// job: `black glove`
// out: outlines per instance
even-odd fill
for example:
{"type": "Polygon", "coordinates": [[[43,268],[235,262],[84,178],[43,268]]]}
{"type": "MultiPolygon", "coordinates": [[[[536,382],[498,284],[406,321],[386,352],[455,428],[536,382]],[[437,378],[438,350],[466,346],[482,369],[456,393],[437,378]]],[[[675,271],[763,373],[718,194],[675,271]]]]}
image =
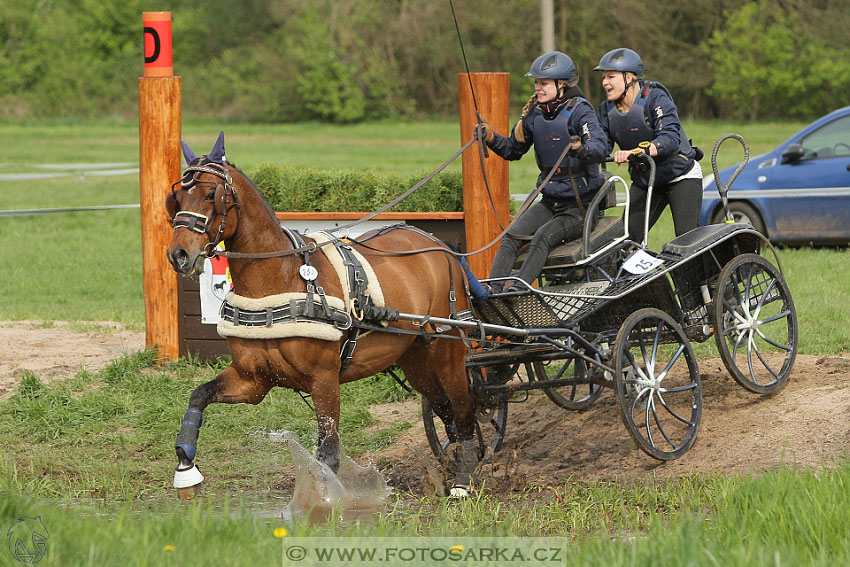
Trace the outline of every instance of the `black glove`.
{"type": "Polygon", "coordinates": [[[473,130],[473,134],[477,141],[479,135],[479,128],[484,141],[488,144],[492,142],[494,138],[494,133],[488,122],[483,121],[475,126],[473,130]]]}
{"type": "Polygon", "coordinates": [[[586,150],[585,145],[581,144],[581,140],[579,136],[572,136],[571,141],[571,146],[566,155],[580,159],[584,158],[586,154],[586,150]]]}

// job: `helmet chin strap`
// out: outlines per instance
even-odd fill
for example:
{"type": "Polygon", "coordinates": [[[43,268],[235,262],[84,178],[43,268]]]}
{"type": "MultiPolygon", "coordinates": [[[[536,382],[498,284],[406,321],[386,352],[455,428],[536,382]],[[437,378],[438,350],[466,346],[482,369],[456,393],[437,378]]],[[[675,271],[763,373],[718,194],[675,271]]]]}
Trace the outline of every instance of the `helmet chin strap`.
{"type": "Polygon", "coordinates": [[[627,71],[623,71],[622,73],[624,81],[624,89],[622,94],[618,98],[615,102],[616,103],[623,101],[627,94],[631,86],[636,81],[628,81],[626,75],[627,71]]]}

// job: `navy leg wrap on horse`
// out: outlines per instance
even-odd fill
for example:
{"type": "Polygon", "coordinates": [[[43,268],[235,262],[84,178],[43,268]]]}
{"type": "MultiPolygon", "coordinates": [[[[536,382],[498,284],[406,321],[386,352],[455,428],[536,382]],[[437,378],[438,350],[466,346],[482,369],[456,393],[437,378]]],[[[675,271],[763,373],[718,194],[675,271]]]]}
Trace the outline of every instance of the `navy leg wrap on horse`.
{"type": "Polygon", "coordinates": [[[482,300],[489,297],[489,293],[485,287],[481,284],[471,270],[465,258],[461,257],[460,263],[466,274],[469,284],[470,292],[475,299],[482,300]]]}
{"type": "Polygon", "coordinates": [[[186,411],[183,419],[180,431],[177,438],[175,448],[181,448],[189,460],[194,460],[196,452],[196,444],[202,420],[202,411],[191,408],[186,411]]]}

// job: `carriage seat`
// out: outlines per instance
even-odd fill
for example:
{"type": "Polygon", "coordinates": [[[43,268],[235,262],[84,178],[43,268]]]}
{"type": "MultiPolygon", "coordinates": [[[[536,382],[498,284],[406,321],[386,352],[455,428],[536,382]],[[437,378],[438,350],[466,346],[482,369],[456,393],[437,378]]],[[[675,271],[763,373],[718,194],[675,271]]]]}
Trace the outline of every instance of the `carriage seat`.
{"type": "Polygon", "coordinates": [[[703,250],[707,247],[725,238],[732,233],[745,229],[752,229],[751,225],[744,223],[722,223],[697,227],[663,245],[661,252],[681,257],[686,257],[703,250]]]}
{"type": "MultiPolygon", "coordinates": [[[[593,253],[624,234],[624,224],[621,216],[603,216],[598,219],[595,227],[591,233],[589,241],[590,248],[589,253],[593,253]]],[[[582,248],[582,239],[581,238],[561,244],[550,250],[544,268],[571,266],[580,261],[584,255],[582,248]]],[[[519,254],[513,269],[519,269],[527,256],[527,251],[519,254]]]]}

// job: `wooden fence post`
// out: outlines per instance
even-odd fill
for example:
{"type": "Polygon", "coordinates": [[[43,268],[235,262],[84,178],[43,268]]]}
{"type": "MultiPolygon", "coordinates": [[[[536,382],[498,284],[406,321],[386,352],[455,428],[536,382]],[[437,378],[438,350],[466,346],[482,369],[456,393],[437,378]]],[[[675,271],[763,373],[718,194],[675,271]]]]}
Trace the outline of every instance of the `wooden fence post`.
{"type": "Polygon", "coordinates": [[[170,223],[164,208],[164,198],[170,190],[170,184],[180,177],[181,167],[180,149],[181,125],[181,77],[174,77],[171,65],[171,43],[170,12],[145,12],[144,16],[145,48],[145,76],[139,79],[139,124],[140,196],[143,272],[143,287],[145,300],[146,348],[157,346],[162,360],[176,359],[179,355],[177,275],[166,259],[165,250],[171,239],[170,223]]]}
{"type": "MultiPolygon", "coordinates": [[[[500,224],[505,227],[510,222],[509,209],[509,177],[508,162],[491,151],[485,160],[485,169],[490,187],[493,203],[488,195],[480,162],[477,142],[466,150],[462,155],[463,199],[467,251],[477,250],[487,244],[502,231],[500,224]]],[[[464,73],[458,75],[461,143],[466,143],[473,134],[473,128],[477,121],[475,106],[476,101],[481,115],[495,131],[503,135],[509,134],[509,73],[472,73],[469,77],[464,73]],[[470,87],[470,78],[475,95],[475,102],[470,87]]],[[[489,274],[490,266],[498,248],[498,243],[485,251],[467,258],[473,273],[480,278],[486,278],[489,274]]]]}

